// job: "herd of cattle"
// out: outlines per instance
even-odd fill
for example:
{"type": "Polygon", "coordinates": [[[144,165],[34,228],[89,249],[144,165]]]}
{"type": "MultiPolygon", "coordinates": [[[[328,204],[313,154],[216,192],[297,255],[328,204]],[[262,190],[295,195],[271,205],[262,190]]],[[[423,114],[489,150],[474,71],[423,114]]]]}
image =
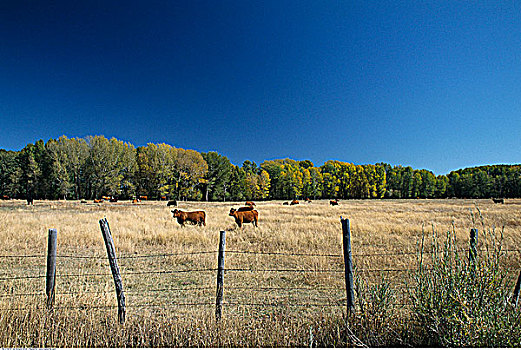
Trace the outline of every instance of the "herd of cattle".
{"type": "MultiPolygon", "coordinates": [[[[257,210],[254,209],[255,203],[251,201],[247,201],[244,207],[239,207],[238,209],[230,208],[229,216],[233,217],[238,227],[241,228],[244,223],[252,223],[253,226],[258,227],[258,219],[259,215],[257,210]]],[[[187,212],[189,211],[182,211],[178,209],[171,210],[174,217],[180,225],[184,227],[186,223],[202,226],[206,226],[206,213],[202,210],[187,212]]],[[[339,205],[338,200],[330,200],[330,205],[339,205]]],[[[299,204],[299,200],[293,200],[289,205],[295,205],[299,204]]],[[[173,204],[170,201],[166,206],[177,205],[177,203],[173,204]]],[[[288,205],[289,202],[284,202],[283,205],[288,205]]],[[[305,199],[308,203],[312,202],[308,199],[305,199]]]]}

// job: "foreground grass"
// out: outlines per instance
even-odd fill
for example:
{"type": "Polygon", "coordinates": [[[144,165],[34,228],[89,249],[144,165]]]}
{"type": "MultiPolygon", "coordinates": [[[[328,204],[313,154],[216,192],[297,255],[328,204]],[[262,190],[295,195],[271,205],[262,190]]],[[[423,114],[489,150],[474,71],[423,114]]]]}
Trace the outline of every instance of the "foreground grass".
{"type": "Polygon", "coordinates": [[[342,323],[338,323],[339,319],[326,314],[318,315],[313,320],[296,318],[277,313],[256,317],[246,313],[240,318],[231,318],[216,322],[212,313],[197,313],[188,319],[179,320],[175,317],[164,315],[130,317],[124,325],[119,325],[112,315],[99,312],[64,312],[56,310],[53,315],[37,310],[25,310],[24,312],[4,313],[0,316],[0,341],[3,347],[158,347],[273,347],[346,346],[342,323]],[[331,335],[329,330],[334,331],[331,335]]]}
{"type": "Polygon", "coordinates": [[[521,205],[521,201],[507,201],[508,205],[500,206],[484,201],[447,200],[443,201],[343,201],[340,207],[329,207],[326,201],[291,207],[275,202],[258,203],[259,228],[237,229],[228,211],[242,203],[181,203],[181,209],[205,209],[208,218],[206,227],[180,227],[172,218],[164,202],[150,202],[140,205],[123,204],[82,205],[77,202],[36,202],[35,207],[27,207],[20,201],[0,202],[0,238],[4,242],[1,255],[34,255],[30,258],[1,258],[0,265],[2,276],[44,275],[47,228],[58,228],[58,256],[82,256],[95,258],[58,258],[56,310],[50,315],[44,308],[44,279],[0,280],[0,344],[4,347],[321,347],[362,345],[385,346],[520,346],[516,341],[507,341],[505,334],[519,334],[518,314],[506,301],[519,270],[517,253],[507,254],[504,248],[514,248],[521,237],[521,225],[516,214],[521,205]],[[122,326],[117,324],[114,291],[98,221],[107,216],[111,226],[127,295],[127,322],[122,326]],[[357,279],[356,292],[357,308],[345,328],[345,290],[339,216],[351,218],[353,253],[357,279]],[[225,302],[222,321],[214,321],[215,271],[217,256],[218,232],[227,230],[226,268],[240,270],[225,273],[225,302]],[[480,238],[480,250],[491,247],[493,253],[485,256],[470,281],[464,253],[457,256],[448,253],[468,248],[469,227],[478,227],[489,239],[480,238]],[[492,243],[500,240],[494,232],[503,233],[500,252],[492,243]],[[473,305],[475,295],[482,295],[485,304],[473,305]],[[188,274],[164,273],[172,270],[194,270],[188,274]],[[480,220],[475,219],[476,204],[483,214],[480,220]],[[422,227],[433,227],[431,236],[422,232],[422,227]],[[489,313],[494,323],[483,322],[489,313]],[[301,270],[305,272],[282,272],[277,270],[301,270]],[[451,232],[448,237],[436,232],[451,232]],[[429,273],[437,267],[437,274],[429,273]],[[484,288],[501,292],[487,292],[484,288]]]}

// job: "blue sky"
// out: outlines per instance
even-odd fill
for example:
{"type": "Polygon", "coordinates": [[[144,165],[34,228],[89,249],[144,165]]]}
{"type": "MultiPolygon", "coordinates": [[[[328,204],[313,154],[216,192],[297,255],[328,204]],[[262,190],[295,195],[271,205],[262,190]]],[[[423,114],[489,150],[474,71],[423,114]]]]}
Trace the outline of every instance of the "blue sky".
{"type": "Polygon", "coordinates": [[[205,1],[40,1],[8,0],[0,1],[0,148],[18,150],[39,139],[104,135],[140,145],[157,141],[202,152],[215,150],[239,166],[246,158],[258,162],[278,158],[309,159],[318,166],[331,159],[366,164],[384,162],[428,169],[440,174],[472,165],[521,163],[521,3],[513,1],[205,1]]]}

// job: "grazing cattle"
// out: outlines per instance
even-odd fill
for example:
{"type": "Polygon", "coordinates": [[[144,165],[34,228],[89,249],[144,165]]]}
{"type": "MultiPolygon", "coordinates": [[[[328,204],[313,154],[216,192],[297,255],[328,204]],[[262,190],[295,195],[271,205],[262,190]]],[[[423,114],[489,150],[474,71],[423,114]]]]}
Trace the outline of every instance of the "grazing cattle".
{"type": "Polygon", "coordinates": [[[251,223],[256,227],[258,227],[258,213],[256,210],[240,211],[231,208],[229,215],[234,217],[235,221],[239,228],[241,228],[243,223],[251,223]]]}
{"type": "Polygon", "coordinates": [[[33,205],[33,198],[34,197],[30,196],[26,199],[27,201],[27,205],[33,205]]]}
{"type": "Polygon", "coordinates": [[[139,199],[142,200],[147,200],[148,199],[147,196],[140,196],[139,199]]]}
{"type": "Polygon", "coordinates": [[[493,202],[497,204],[504,204],[504,199],[502,198],[498,198],[500,199],[493,198],[493,202]]]}
{"type": "Polygon", "coordinates": [[[161,196],[160,199],[162,200],[166,200],[167,199],[166,196],[161,196]]]}
{"type": "Polygon", "coordinates": [[[255,206],[255,203],[251,201],[246,201],[245,204],[247,206],[255,206]]]}
{"type": "Polygon", "coordinates": [[[111,197],[105,196],[100,197],[104,200],[108,201],[112,198],[111,197]]]}
{"type": "Polygon", "coordinates": [[[177,201],[175,200],[170,200],[169,202],[168,200],[167,206],[177,206],[177,201]]]}
{"type": "Polygon", "coordinates": [[[141,201],[138,199],[133,199],[132,202],[134,204],[138,203],[141,201]]]}
{"type": "Polygon", "coordinates": [[[294,200],[289,204],[292,205],[298,205],[299,203],[299,201],[298,200],[294,200]]]}
{"type": "Polygon", "coordinates": [[[88,202],[84,199],[81,199],[80,203],[82,204],[86,204],[88,202]]]}
{"type": "Polygon", "coordinates": [[[118,199],[113,197],[112,197],[108,200],[113,203],[114,203],[118,201],[118,199]]]}
{"type": "Polygon", "coordinates": [[[338,205],[339,205],[338,200],[330,200],[329,204],[333,206],[338,205]]]}
{"type": "Polygon", "coordinates": [[[239,207],[237,211],[240,212],[250,211],[254,210],[254,207],[250,205],[251,206],[243,207],[239,207]]]}
{"type": "Polygon", "coordinates": [[[94,203],[103,203],[104,200],[102,199],[94,199],[94,203]]]}
{"type": "Polygon", "coordinates": [[[283,205],[289,205],[289,202],[283,202],[283,205]]]}
{"type": "Polygon", "coordinates": [[[205,220],[206,216],[205,212],[203,211],[184,212],[180,210],[176,209],[175,209],[171,211],[173,213],[173,217],[178,219],[177,221],[181,226],[185,226],[185,222],[188,222],[192,224],[198,224],[199,226],[203,225],[206,226],[205,220]]]}
{"type": "Polygon", "coordinates": [[[1,199],[4,200],[9,200],[10,198],[10,197],[6,195],[2,195],[1,199]]]}

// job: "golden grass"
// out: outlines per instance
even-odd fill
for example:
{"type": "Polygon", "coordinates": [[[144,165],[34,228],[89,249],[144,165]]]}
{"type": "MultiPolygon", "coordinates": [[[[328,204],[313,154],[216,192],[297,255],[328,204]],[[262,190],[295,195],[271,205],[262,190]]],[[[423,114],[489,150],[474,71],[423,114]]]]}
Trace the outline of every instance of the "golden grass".
{"type": "MultiPolygon", "coordinates": [[[[217,203],[181,202],[178,208],[188,210],[203,209],[207,214],[207,225],[179,227],[165,202],[82,204],[77,201],[35,201],[35,206],[26,206],[24,201],[0,201],[0,255],[37,255],[32,258],[0,258],[0,276],[8,277],[45,275],[48,228],[58,229],[57,294],[54,315],[50,317],[44,309],[45,278],[0,280],[0,345],[4,347],[191,346],[307,346],[318,337],[320,325],[334,325],[344,312],[345,285],[343,277],[342,238],[340,215],[351,220],[353,260],[357,270],[413,269],[417,261],[416,255],[383,255],[389,253],[415,252],[422,235],[422,226],[427,234],[434,229],[440,233],[454,228],[457,238],[463,245],[468,241],[469,229],[474,226],[480,230],[480,245],[484,244],[485,234],[498,233],[504,228],[504,246],[517,250],[521,239],[521,200],[507,200],[503,206],[488,200],[346,200],[337,207],[328,206],[328,200],[284,207],[281,201],[258,202],[259,228],[247,224],[239,230],[228,212],[244,203],[217,203]],[[118,327],[114,288],[98,220],[104,217],[108,219],[113,235],[127,299],[127,323],[118,327]],[[222,325],[214,321],[215,284],[219,230],[226,230],[226,268],[252,271],[226,271],[222,325]],[[280,255],[250,254],[245,252],[280,253],[280,255]],[[281,272],[280,269],[303,270],[307,272],[281,272]],[[331,255],[337,256],[308,256],[304,254],[331,255]],[[476,207],[482,212],[483,223],[476,207]]],[[[509,268],[519,267],[519,253],[511,253],[505,263],[509,268]]],[[[385,277],[400,283],[405,275],[388,272],[385,277]]],[[[337,337],[332,336],[326,344],[341,344],[340,330],[337,337]]],[[[369,281],[381,278],[377,273],[369,272],[363,275],[369,281]]]]}

